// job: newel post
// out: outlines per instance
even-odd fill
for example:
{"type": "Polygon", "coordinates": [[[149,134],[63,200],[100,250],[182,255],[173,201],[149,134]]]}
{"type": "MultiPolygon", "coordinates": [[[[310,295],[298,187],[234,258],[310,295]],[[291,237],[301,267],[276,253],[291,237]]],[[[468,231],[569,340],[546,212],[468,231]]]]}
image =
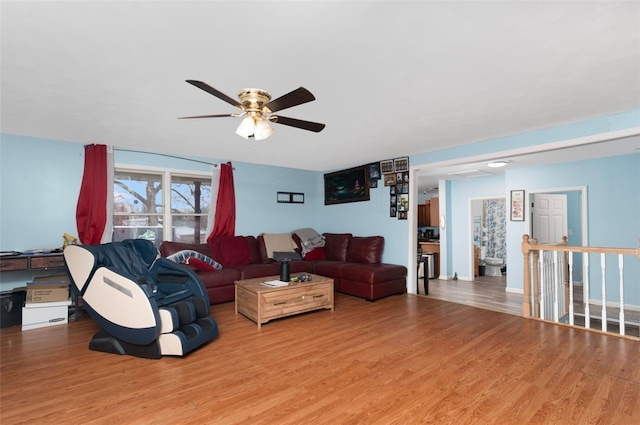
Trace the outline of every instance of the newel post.
{"type": "MultiPolygon", "coordinates": [[[[569,311],[569,298],[570,294],[569,285],[570,284],[569,280],[570,276],[569,269],[569,255],[570,255],[568,251],[563,251],[563,276],[564,298],[564,304],[565,311],[569,311]]],[[[568,246],[568,236],[562,236],[562,240],[559,246],[568,246]]]]}
{"type": "MultiPolygon", "coordinates": [[[[539,274],[540,270],[540,252],[539,248],[533,249],[533,266],[532,277],[533,283],[532,285],[534,305],[534,315],[537,319],[541,317],[540,312],[540,278],[539,274]]],[[[537,246],[538,242],[537,238],[534,238],[531,240],[533,245],[537,246]]]]}
{"type": "Polygon", "coordinates": [[[530,266],[529,251],[530,253],[529,235],[524,234],[521,246],[524,261],[523,298],[522,312],[524,317],[531,317],[531,312],[530,273],[530,266]]]}

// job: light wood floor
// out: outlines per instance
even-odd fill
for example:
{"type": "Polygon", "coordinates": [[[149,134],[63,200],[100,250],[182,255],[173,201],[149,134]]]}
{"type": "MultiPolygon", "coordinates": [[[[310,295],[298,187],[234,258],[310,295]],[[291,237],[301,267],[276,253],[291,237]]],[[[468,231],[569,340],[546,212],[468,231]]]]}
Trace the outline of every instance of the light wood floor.
{"type": "MultiPolygon", "coordinates": [[[[429,293],[428,297],[496,311],[511,314],[522,315],[522,305],[523,295],[506,291],[506,276],[498,277],[483,276],[476,277],[475,281],[449,280],[443,280],[433,279],[429,280],[429,293]]],[[[634,337],[640,337],[640,311],[625,309],[626,335],[634,337]]],[[[582,286],[575,285],[574,294],[575,323],[579,326],[584,326],[584,314],[585,306],[582,302],[582,286]]],[[[619,333],[619,309],[610,307],[607,309],[608,325],[608,331],[615,333],[619,333]]],[[[590,304],[591,312],[591,329],[601,330],[601,306],[590,304]]],[[[424,293],[421,285],[420,294],[424,293]]],[[[419,284],[423,285],[421,279],[419,284]]]]}
{"type": "Polygon", "coordinates": [[[21,332],[19,326],[0,330],[0,423],[5,424],[414,424],[522,424],[537,423],[574,424],[581,423],[640,424],[640,342],[525,319],[521,317],[415,295],[392,296],[372,303],[337,293],[335,311],[324,310],[269,322],[259,331],[254,323],[234,313],[234,303],[213,306],[212,316],[217,319],[222,333],[218,339],[185,357],[152,360],[88,351],[88,340],[98,328],[87,315],[67,325],[21,332]]]}
{"type": "MultiPolygon", "coordinates": [[[[478,276],[474,281],[429,279],[429,297],[433,298],[491,310],[505,313],[521,315],[523,298],[522,294],[515,293],[506,291],[506,276],[499,277],[483,276],[478,276]]],[[[422,285],[422,278],[419,283],[422,285]]],[[[422,287],[419,292],[422,293],[422,287]]]]}

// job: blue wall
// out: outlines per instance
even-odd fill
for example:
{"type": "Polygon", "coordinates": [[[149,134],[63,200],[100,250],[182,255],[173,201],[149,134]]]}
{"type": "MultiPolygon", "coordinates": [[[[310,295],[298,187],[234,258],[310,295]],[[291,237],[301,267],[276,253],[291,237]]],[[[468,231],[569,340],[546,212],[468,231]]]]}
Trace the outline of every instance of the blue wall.
{"type": "MultiPolygon", "coordinates": [[[[408,246],[409,222],[389,217],[389,191],[383,186],[371,190],[371,201],[324,206],[323,173],[234,162],[237,208],[236,233],[245,235],[263,232],[286,232],[301,227],[313,227],[322,232],[350,232],[356,235],[381,235],[385,237],[384,262],[406,264],[413,247],[408,246]],[[305,204],[276,204],[276,191],[305,192],[305,204]]],[[[503,196],[507,198],[511,189],[533,189],[587,185],[589,189],[589,211],[590,245],[596,245],[636,247],[640,235],[639,154],[626,158],[613,158],[591,161],[587,164],[570,164],[510,171],[504,177],[492,182],[470,181],[473,186],[465,188],[459,182],[445,182],[447,194],[445,207],[450,214],[443,242],[449,262],[444,266],[448,274],[459,271],[467,261],[468,249],[459,249],[460,240],[468,244],[468,201],[463,194],[474,197],[503,196]]],[[[2,134],[0,142],[0,250],[20,250],[61,246],[63,232],[76,234],[75,209],[83,169],[83,146],[78,143],[2,134]]],[[[519,147],[542,144],[610,131],[640,126],[640,110],[494,140],[472,143],[466,146],[409,156],[411,167],[519,147]]],[[[210,166],[189,161],[152,155],[117,151],[115,157],[116,163],[162,167],[180,170],[207,171],[210,166]]],[[[528,232],[528,222],[509,222],[508,227],[508,270],[522,270],[521,235],[528,232]]],[[[521,276],[516,271],[508,274],[508,287],[513,290],[522,290],[521,276]]],[[[640,288],[635,299],[640,306],[640,288]]]]}
{"type": "MultiPolygon", "coordinates": [[[[519,189],[534,191],[556,187],[566,187],[587,186],[587,220],[589,240],[583,241],[584,245],[603,247],[618,247],[637,248],[640,232],[640,153],[629,155],[523,169],[512,170],[506,173],[506,190],[519,189]]],[[[522,222],[509,222],[507,232],[509,267],[515,270],[523,270],[523,260],[520,250],[521,236],[528,232],[529,220],[522,222]]],[[[625,279],[630,292],[624,296],[627,302],[636,305],[640,305],[640,261],[629,259],[625,267],[625,279]]],[[[619,293],[617,285],[617,263],[609,263],[607,294],[609,300],[617,300],[619,293]]],[[[599,298],[601,293],[598,269],[592,258],[590,270],[592,289],[592,298],[599,298]]],[[[507,273],[507,287],[522,290],[522,278],[521,274],[507,273]]]]}

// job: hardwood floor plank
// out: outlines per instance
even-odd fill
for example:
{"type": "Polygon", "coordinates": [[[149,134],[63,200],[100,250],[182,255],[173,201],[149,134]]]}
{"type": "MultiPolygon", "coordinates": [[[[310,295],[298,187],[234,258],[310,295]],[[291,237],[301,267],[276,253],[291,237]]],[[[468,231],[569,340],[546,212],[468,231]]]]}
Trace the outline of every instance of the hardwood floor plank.
{"type": "Polygon", "coordinates": [[[397,424],[436,423],[440,424],[607,423],[640,423],[640,359],[640,342],[550,324],[485,309],[414,295],[395,296],[371,302],[337,293],[334,312],[323,310],[268,322],[259,331],[251,320],[235,314],[233,303],[212,306],[212,316],[220,323],[220,338],[185,357],[152,360],[88,351],[89,339],[99,329],[87,315],[67,325],[21,332],[19,327],[0,329],[0,422],[10,424],[32,423],[141,424],[397,424]]]}

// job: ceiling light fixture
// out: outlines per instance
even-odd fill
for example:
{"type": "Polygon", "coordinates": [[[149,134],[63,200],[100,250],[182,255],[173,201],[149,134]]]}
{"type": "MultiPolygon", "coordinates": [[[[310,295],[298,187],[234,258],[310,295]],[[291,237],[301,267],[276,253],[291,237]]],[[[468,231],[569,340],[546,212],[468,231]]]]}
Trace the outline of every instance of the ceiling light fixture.
{"type": "Polygon", "coordinates": [[[266,119],[260,114],[249,114],[242,120],[235,133],[246,139],[252,138],[256,140],[263,140],[269,137],[273,132],[273,130],[266,119]]]}
{"type": "Polygon", "coordinates": [[[495,161],[489,162],[486,164],[488,167],[495,168],[500,168],[506,166],[508,163],[508,161],[502,160],[498,161],[495,161]]]}

